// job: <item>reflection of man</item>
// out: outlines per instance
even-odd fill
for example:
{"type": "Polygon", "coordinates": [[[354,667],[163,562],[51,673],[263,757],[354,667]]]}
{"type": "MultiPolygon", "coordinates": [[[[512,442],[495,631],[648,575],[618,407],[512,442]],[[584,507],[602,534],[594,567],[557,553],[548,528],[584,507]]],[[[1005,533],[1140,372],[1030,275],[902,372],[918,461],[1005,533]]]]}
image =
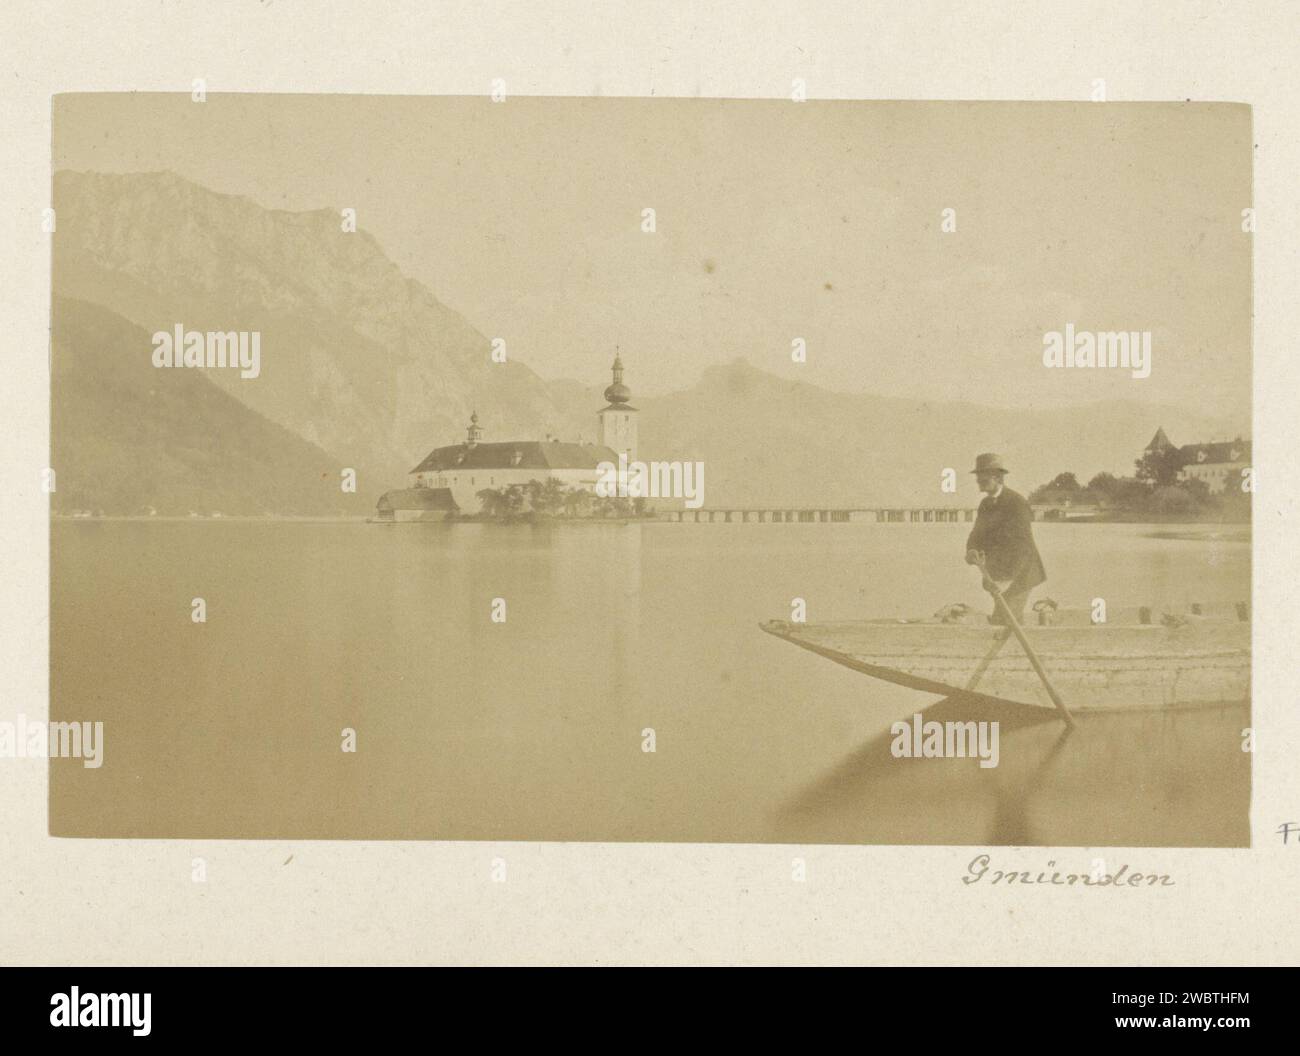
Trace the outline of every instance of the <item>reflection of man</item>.
{"type": "MultiPolygon", "coordinates": [[[[976,553],[983,552],[986,563],[985,589],[991,591],[996,583],[1013,614],[1019,619],[1031,590],[1046,580],[1046,573],[1032,536],[1032,510],[1023,496],[1005,487],[1003,482],[1007,471],[999,454],[985,453],[977,456],[974,472],[979,487],[986,495],[980,505],[975,523],[967,542],[967,564],[977,564],[976,553]]],[[[998,623],[1005,622],[996,608],[989,622],[998,623]]]]}

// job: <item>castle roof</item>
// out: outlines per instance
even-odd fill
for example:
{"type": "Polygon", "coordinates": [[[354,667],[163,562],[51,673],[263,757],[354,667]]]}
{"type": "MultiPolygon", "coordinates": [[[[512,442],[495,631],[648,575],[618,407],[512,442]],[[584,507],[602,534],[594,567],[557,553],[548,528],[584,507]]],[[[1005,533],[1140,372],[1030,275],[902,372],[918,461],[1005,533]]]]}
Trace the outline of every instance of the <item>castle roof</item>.
{"type": "Polygon", "coordinates": [[[1182,461],[1188,465],[1250,462],[1251,456],[1251,441],[1238,439],[1230,442],[1219,442],[1184,445],[1179,449],[1182,461]]]}
{"type": "Polygon", "coordinates": [[[1161,450],[1173,446],[1169,440],[1162,427],[1158,427],[1157,431],[1153,438],[1147,446],[1146,451],[1161,450]]]}
{"type": "Polygon", "coordinates": [[[594,469],[602,462],[618,463],[618,454],[604,445],[570,443],[555,441],[514,441],[455,445],[434,449],[411,473],[452,471],[456,470],[553,469],[594,469]]]}
{"type": "MultiPolygon", "coordinates": [[[[1251,441],[1238,438],[1232,441],[1187,444],[1177,447],[1180,459],[1185,464],[1218,464],[1248,462],[1251,458],[1251,441]]],[[[1176,447],[1170,442],[1162,427],[1157,432],[1145,450],[1149,452],[1160,451],[1176,447]]]]}

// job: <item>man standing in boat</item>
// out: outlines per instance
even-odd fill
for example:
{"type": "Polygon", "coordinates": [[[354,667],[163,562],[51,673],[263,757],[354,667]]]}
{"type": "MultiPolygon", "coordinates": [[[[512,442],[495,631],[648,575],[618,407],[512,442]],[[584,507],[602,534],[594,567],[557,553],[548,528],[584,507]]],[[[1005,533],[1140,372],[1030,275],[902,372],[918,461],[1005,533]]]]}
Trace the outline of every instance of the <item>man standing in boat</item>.
{"type": "MultiPolygon", "coordinates": [[[[978,486],[985,496],[979,507],[975,523],[966,544],[968,564],[978,564],[978,553],[983,553],[987,572],[983,584],[986,590],[1000,589],[1009,609],[1019,620],[1032,589],[1046,581],[1046,573],[1032,534],[1032,509],[1023,495],[1004,487],[1004,478],[1007,472],[999,454],[985,453],[977,456],[974,472],[978,486]]],[[[996,606],[990,622],[1005,623],[996,606]]]]}

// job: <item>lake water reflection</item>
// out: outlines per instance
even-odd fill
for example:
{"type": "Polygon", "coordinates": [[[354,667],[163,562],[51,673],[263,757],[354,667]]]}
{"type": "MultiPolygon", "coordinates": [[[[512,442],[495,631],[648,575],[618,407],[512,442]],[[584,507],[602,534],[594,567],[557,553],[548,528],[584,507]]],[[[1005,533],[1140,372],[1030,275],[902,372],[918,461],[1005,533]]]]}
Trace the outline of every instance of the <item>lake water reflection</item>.
{"type": "MultiPolygon", "coordinates": [[[[868,679],[760,633],[759,620],[789,616],[792,598],[806,599],[809,620],[928,614],[954,600],[987,606],[975,575],[962,561],[966,525],[783,524],[374,525],[351,522],[59,522],[52,527],[51,716],[105,721],[105,765],[96,771],[62,759],[51,766],[51,826],[55,834],[146,837],[499,839],[765,842],[1237,845],[1248,843],[1249,756],[1239,750],[1245,707],[1188,714],[1091,718],[1062,743],[1058,722],[1005,731],[999,768],[981,771],[972,760],[894,760],[887,751],[889,725],[938,700],[868,679]],[[190,621],[192,598],[206,599],[207,623],[190,621]],[[340,751],[342,729],[357,730],[357,753],[340,751]],[[493,598],[506,599],[506,622],[491,622],[493,598]],[[642,752],[644,729],[655,730],[656,752],[642,752]]],[[[1045,591],[1063,605],[1229,603],[1249,598],[1250,546],[1237,529],[1218,529],[1221,538],[1160,538],[1152,525],[1037,525],[1049,579],[1045,591]]]]}

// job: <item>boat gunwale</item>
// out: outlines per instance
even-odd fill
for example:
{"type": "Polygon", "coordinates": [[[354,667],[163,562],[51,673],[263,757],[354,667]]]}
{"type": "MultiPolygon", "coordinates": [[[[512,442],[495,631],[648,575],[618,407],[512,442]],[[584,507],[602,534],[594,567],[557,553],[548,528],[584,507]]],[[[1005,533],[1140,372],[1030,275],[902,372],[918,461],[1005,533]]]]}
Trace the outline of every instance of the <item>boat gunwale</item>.
{"type": "MultiPolygon", "coordinates": [[[[894,668],[871,663],[851,654],[809,641],[792,629],[795,625],[782,619],[759,622],[760,629],[769,634],[853,670],[892,684],[948,698],[968,698],[992,704],[1012,704],[1040,708],[1047,716],[1056,713],[1053,707],[1034,700],[1020,700],[983,693],[976,690],[935,681],[894,668]]],[[[1164,712],[1230,707],[1249,706],[1251,699],[1248,691],[1245,697],[1238,699],[1088,706],[1079,707],[1077,711],[1086,714],[1137,712],[1141,711],[1164,712]]],[[[1250,649],[1232,651],[1224,655],[1249,659],[1250,649]]],[[[1000,629],[990,625],[989,630],[996,632],[1000,629]]],[[[986,630],[982,628],[965,628],[972,630],[986,630]]],[[[1074,660],[1085,657],[1070,657],[1074,660]]]]}

